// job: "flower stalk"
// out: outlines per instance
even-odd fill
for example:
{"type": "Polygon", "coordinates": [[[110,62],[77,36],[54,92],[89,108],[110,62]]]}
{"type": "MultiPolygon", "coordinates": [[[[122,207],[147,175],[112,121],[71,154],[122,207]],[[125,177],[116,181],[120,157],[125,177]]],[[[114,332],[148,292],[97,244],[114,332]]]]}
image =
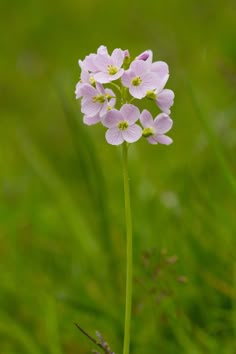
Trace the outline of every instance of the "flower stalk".
{"type": "Polygon", "coordinates": [[[129,354],[130,350],[130,336],[131,322],[132,300],[132,285],[133,263],[132,236],[132,219],[131,212],[130,195],[130,191],[128,171],[128,145],[125,141],[122,145],[123,149],[123,168],[124,190],[125,211],[126,233],[126,240],[127,244],[126,257],[126,301],[125,314],[124,335],[124,339],[123,354],[129,354]]]}

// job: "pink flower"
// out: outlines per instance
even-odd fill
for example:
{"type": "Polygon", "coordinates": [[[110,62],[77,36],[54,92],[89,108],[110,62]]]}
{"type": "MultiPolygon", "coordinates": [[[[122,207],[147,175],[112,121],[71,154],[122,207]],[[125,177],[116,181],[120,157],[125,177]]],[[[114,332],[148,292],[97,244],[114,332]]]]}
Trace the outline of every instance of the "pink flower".
{"type": "Polygon", "coordinates": [[[142,134],[145,138],[146,137],[149,142],[149,143],[154,144],[160,143],[161,144],[168,145],[172,143],[173,141],[171,138],[165,135],[164,134],[170,130],[173,124],[173,122],[167,114],[163,113],[160,114],[153,120],[152,116],[150,112],[146,110],[142,111],[140,119],[141,123],[144,128],[142,134]]]}
{"type": "Polygon", "coordinates": [[[84,123],[90,125],[95,124],[100,121],[100,118],[107,113],[107,111],[114,107],[116,101],[115,96],[112,90],[108,89],[104,89],[102,85],[97,83],[95,88],[87,83],[83,85],[80,90],[82,96],[81,107],[81,112],[85,115],[84,119],[84,123]]]}
{"type": "Polygon", "coordinates": [[[151,99],[155,100],[157,104],[162,111],[167,114],[169,114],[171,113],[170,108],[173,104],[175,95],[173,91],[169,89],[163,89],[163,85],[162,85],[157,89],[152,91],[148,91],[146,97],[151,99]]]}
{"type": "Polygon", "coordinates": [[[115,109],[111,110],[103,117],[102,122],[105,127],[109,128],[106,133],[106,139],[109,144],[114,145],[120,145],[125,141],[129,143],[133,143],[140,139],[142,135],[142,130],[140,126],[134,123],[139,119],[140,115],[139,109],[135,106],[130,104],[126,104],[121,107],[120,111],[115,109]]]}
{"type": "Polygon", "coordinates": [[[124,86],[129,88],[129,91],[132,96],[136,98],[141,99],[145,97],[147,92],[155,89],[158,85],[158,74],[154,72],[151,72],[151,66],[152,64],[148,61],[140,60],[136,60],[131,63],[129,70],[125,71],[122,77],[122,82],[124,86]]]}
{"type": "Polygon", "coordinates": [[[94,78],[97,82],[102,83],[108,83],[112,81],[116,80],[121,77],[124,71],[122,67],[124,60],[126,54],[127,56],[127,53],[120,49],[116,49],[112,52],[111,56],[107,53],[105,52],[98,54],[96,58],[96,66],[98,70],[96,71],[99,71],[94,74],[94,78]]]}
{"type": "Polygon", "coordinates": [[[76,95],[76,99],[78,99],[82,97],[82,92],[81,90],[84,85],[87,84],[95,86],[95,82],[96,83],[93,77],[93,74],[88,72],[89,71],[82,70],[80,80],[76,85],[75,94],[76,95]]]}
{"type": "Polygon", "coordinates": [[[96,65],[96,60],[98,55],[104,55],[108,54],[107,48],[105,46],[101,45],[98,49],[96,54],[94,53],[87,55],[83,61],[79,60],[79,64],[82,70],[82,71],[97,72],[98,70],[97,66],[96,65]]]}

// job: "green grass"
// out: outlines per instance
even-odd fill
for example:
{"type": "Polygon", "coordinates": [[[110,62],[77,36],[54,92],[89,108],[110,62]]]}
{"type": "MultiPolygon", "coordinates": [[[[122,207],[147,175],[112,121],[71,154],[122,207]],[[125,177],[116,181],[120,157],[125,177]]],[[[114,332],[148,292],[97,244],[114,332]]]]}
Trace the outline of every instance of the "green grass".
{"type": "Polygon", "coordinates": [[[172,113],[174,125],[171,135],[175,143],[168,147],[153,147],[143,140],[131,147],[129,162],[134,235],[134,296],[131,343],[132,353],[141,354],[157,353],[170,354],[233,354],[236,350],[236,264],[235,260],[236,234],[235,204],[236,176],[235,154],[236,104],[235,86],[236,74],[235,2],[231,0],[206,1],[202,3],[187,0],[158,2],[152,1],[109,2],[83,1],[14,1],[10,3],[5,0],[1,4],[1,23],[0,90],[1,102],[0,159],[0,354],[86,354],[92,349],[91,343],[74,327],[73,322],[77,322],[93,336],[96,329],[101,332],[116,353],[122,353],[125,288],[125,241],[121,149],[106,144],[103,127],[87,127],[83,125],[79,105],[74,98],[74,88],[79,76],[78,60],[104,43],[111,50],[116,47],[128,48],[135,55],[148,48],[153,49],[155,59],[168,61],[171,75],[167,86],[175,91],[176,97],[172,113]]]}

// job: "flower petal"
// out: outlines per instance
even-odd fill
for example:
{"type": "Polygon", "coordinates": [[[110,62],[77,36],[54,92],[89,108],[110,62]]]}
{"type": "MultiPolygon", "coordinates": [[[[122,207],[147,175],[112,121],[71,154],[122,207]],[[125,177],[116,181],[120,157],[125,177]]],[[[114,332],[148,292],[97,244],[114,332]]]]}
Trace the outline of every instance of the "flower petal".
{"type": "Polygon", "coordinates": [[[126,104],[121,107],[120,112],[122,114],[123,118],[123,120],[128,121],[129,125],[133,124],[138,120],[140,116],[140,112],[138,108],[135,106],[131,104],[126,104]]]}
{"type": "Polygon", "coordinates": [[[165,89],[159,93],[156,101],[161,110],[165,113],[170,114],[170,108],[173,104],[174,103],[174,99],[175,95],[173,91],[168,89],[165,89]]]}
{"type": "Polygon", "coordinates": [[[173,124],[172,118],[171,120],[170,117],[164,113],[160,113],[155,119],[153,125],[157,134],[163,134],[169,131],[171,128],[173,124]]]}
{"type": "Polygon", "coordinates": [[[108,51],[106,46],[102,45],[98,48],[97,53],[98,54],[103,54],[101,55],[105,54],[108,55],[108,51]]]}
{"type": "Polygon", "coordinates": [[[150,63],[148,61],[138,60],[134,60],[131,64],[129,69],[135,73],[135,75],[142,76],[148,71],[149,71],[150,67],[150,63]]]}
{"type": "Polygon", "coordinates": [[[134,74],[132,77],[132,72],[129,70],[128,70],[124,72],[121,78],[122,84],[126,87],[130,87],[131,85],[131,78],[135,76],[134,74]]]}
{"type": "Polygon", "coordinates": [[[95,102],[95,104],[92,100],[84,98],[83,97],[81,104],[81,112],[87,116],[91,117],[92,116],[96,115],[100,110],[102,107],[103,106],[99,103],[95,102]]]}
{"type": "Polygon", "coordinates": [[[117,128],[111,128],[106,131],[106,135],[105,136],[108,143],[112,145],[119,145],[123,143],[124,139],[122,135],[122,132],[117,128]]]}
{"type": "Polygon", "coordinates": [[[147,90],[145,86],[141,85],[139,86],[135,86],[132,85],[129,87],[129,91],[132,96],[136,98],[141,99],[145,97],[146,95],[147,90]]]}
{"type": "Polygon", "coordinates": [[[111,109],[113,110],[108,111],[106,115],[103,117],[102,122],[102,123],[105,127],[110,128],[116,127],[119,121],[123,121],[123,117],[121,113],[117,110],[115,109],[111,109]]]}
{"type": "Polygon", "coordinates": [[[122,133],[124,140],[130,143],[131,143],[135,142],[141,138],[142,134],[142,129],[139,125],[135,124],[129,126],[127,130],[123,130],[122,133]]]}
{"type": "Polygon", "coordinates": [[[110,75],[108,73],[104,72],[100,72],[95,74],[94,75],[95,82],[96,80],[97,82],[102,84],[107,83],[111,81],[110,79],[110,75]]]}
{"type": "Polygon", "coordinates": [[[152,127],[154,122],[153,121],[152,115],[151,114],[148,110],[144,109],[141,114],[140,119],[141,123],[144,128],[148,127],[152,127]]]}
{"type": "Polygon", "coordinates": [[[98,113],[97,115],[90,117],[89,117],[85,115],[83,118],[83,120],[84,124],[89,125],[93,125],[98,123],[99,121],[100,123],[100,117],[98,113]]]}
{"type": "Polygon", "coordinates": [[[157,141],[153,138],[155,137],[151,136],[147,138],[148,142],[151,144],[156,145],[157,143],[157,141]]]}
{"type": "Polygon", "coordinates": [[[119,69],[122,65],[124,60],[124,51],[118,48],[116,49],[112,52],[112,53],[111,57],[113,62],[113,65],[118,67],[119,69]]]}
{"type": "Polygon", "coordinates": [[[171,138],[165,135],[156,135],[153,137],[158,143],[166,145],[170,145],[173,141],[171,138]]]}
{"type": "Polygon", "coordinates": [[[151,71],[157,73],[160,78],[163,78],[167,76],[168,74],[169,76],[169,69],[167,63],[166,63],[162,61],[159,61],[152,63],[151,67],[151,71]]]}
{"type": "Polygon", "coordinates": [[[84,84],[82,88],[81,86],[81,94],[85,97],[89,97],[96,96],[97,94],[97,90],[92,86],[88,84],[84,84]]]}

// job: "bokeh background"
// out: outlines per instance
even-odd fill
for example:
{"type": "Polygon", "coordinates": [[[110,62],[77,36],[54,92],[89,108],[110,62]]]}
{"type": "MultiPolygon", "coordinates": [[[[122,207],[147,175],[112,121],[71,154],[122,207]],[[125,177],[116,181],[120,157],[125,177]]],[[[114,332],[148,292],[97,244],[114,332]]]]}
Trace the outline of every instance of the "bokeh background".
{"type": "Polygon", "coordinates": [[[168,62],[171,75],[167,86],[175,91],[176,97],[172,113],[174,125],[171,135],[175,142],[170,146],[152,146],[142,140],[131,147],[129,162],[132,196],[134,231],[134,297],[132,327],[132,353],[141,354],[157,353],[168,354],[236,354],[236,289],[235,241],[236,235],[236,161],[236,2],[232,0],[203,1],[187,0],[146,1],[72,0],[65,1],[41,0],[1,0],[0,71],[1,121],[0,129],[0,354],[88,354],[94,346],[72,325],[75,320],[92,335],[99,329],[116,353],[122,353],[125,281],[125,239],[122,174],[120,148],[108,146],[104,138],[104,128],[97,126],[89,127],[83,126],[79,104],[74,97],[74,87],[79,78],[77,59],[97,50],[100,44],[107,45],[110,51],[117,47],[128,48],[134,57],[148,48],[153,49],[155,59],[168,62]]]}

